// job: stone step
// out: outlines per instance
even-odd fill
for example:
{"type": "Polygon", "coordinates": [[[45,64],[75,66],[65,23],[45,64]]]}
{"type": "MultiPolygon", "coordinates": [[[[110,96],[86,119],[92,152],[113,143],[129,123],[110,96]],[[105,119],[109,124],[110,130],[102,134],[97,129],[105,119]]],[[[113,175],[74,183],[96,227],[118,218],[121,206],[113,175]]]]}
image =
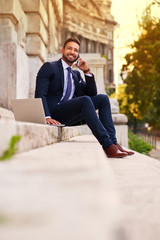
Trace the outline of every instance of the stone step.
{"type": "Polygon", "coordinates": [[[21,136],[21,139],[17,145],[18,149],[18,152],[22,152],[41,147],[57,142],[66,140],[74,136],[80,135],[80,131],[74,127],[61,127],[51,126],[40,124],[31,123],[23,122],[18,122],[14,120],[10,120],[6,119],[7,120],[0,120],[0,156],[8,147],[9,142],[12,136],[17,135],[21,136]]]}
{"type": "Polygon", "coordinates": [[[115,184],[114,174],[110,166],[109,158],[107,159],[101,147],[94,137],[90,136],[80,136],[72,138],[68,141],[63,142],[15,155],[12,160],[4,162],[0,162],[0,174],[1,178],[0,185],[0,215],[1,219],[0,226],[0,234],[2,240],[30,240],[34,239],[43,240],[104,240],[125,240],[123,237],[123,210],[121,207],[115,184]]]}
{"type": "Polygon", "coordinates": [[[139,153],[120,159],[106,157],[101,147],[94,137],[85,135],[72,138],[68,141],[65,141],[30,151],[17,154],[10,161],[0,162],[0,239],[5,240],[30,240],[34,239],[43,240],[87,240],[160,240],[160,229],[159,225],[160,213],[160,162],[154,159],[139,153]]]}
{"type": "Polygon", "coordinates": [[[13,120],[14,119],[14,115],[12,111],[4,108],[0,107],[0,119],[9,120],[7,119],[12,119],[13,120]]]}
{"type": "MultiPolygon", "coordinates": [[[[1,135],[0,144],[0,156],[4,150],[7,149],[8,144],[10,140],[13,135],[18,135],[22,136],[22,137],[18,145],[19,152],[25,151],[36,148],[45,146],[62,140],[62,141],[74,136],[81,135],[85,135],[92,134],[90,130],[87,125],[82,125],[74,127],[68,127],[62,128],[51,126],[47,126],[39,124],[19,122],[15,122],[13,112],[4,108],[0,108],[0,137],[1,135]]],[[[127,119],[125,115],[121,114],[112,114],[113,120],[115,125],[117,138],[118,142],[125,147],[128,147],[128,132],[127,119]]]]}

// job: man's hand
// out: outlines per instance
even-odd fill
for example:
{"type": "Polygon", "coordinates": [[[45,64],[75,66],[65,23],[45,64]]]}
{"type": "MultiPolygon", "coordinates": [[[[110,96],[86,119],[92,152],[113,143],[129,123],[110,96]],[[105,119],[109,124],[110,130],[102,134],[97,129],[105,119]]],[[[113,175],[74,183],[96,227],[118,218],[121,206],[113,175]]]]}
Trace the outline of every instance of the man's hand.
{"type": "Polygon", "coordinates": [[[47,124],[52,125],[52,124],[57,125],[61,124],[61,123],[51,118],[46,118],[46,120],[47,124]]]}
{"type": "Polygon", "coordinates": [[[90,74],[90,72],[91,74],[90,69],[88,65],[87,61],[83,60],[80,56],[77,61],[77,62],[76,66],[86,74],[90,74]]]}

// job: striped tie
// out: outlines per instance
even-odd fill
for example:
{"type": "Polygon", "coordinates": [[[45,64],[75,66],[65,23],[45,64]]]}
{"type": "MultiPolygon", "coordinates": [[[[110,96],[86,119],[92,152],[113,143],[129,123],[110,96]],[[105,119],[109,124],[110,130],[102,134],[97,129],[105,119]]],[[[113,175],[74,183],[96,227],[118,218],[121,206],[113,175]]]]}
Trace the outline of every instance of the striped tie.
{"type": "Polygon", "coordinates": [[[64,97],[61,101],[62,102],[64,102],[68,100],[71,94],[72,86],[71,77],[70,72],[71,74],[71,67],[67,67],[68,73],[67,79],[68,79],[67,89],[64,97]]]}

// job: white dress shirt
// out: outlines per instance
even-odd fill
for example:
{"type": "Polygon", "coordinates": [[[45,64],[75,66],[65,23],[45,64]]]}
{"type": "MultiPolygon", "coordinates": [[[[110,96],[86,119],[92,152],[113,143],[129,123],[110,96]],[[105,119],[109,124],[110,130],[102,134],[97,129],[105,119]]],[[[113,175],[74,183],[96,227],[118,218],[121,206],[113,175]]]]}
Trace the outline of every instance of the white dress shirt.
{"type": "MultiPolygon", "coordinates": [[[[64,72],[64,85],[62,98],[59,100],[62,100],[65,95],[67,89],[68,81],[68,72],[67,68],[70,67],[66,62],[61,59],[62,63],[62,65],[64,72]]],[[[74,80],[72,76],[72,73],[70,73],[72,85],[71,93],[69,98],[68,100],[73,98],[73,97],[75,90],[75,85],[74,80]]]]}

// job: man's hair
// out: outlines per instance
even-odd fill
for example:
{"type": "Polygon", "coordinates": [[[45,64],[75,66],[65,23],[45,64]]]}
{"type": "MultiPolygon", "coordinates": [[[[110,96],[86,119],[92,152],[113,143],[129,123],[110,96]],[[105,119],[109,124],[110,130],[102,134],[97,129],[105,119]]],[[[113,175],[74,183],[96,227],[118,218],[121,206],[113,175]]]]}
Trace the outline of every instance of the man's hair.
{"type": "Polygon", "coordinates": [[[69,42],[74,42],[78,44],[80,47],[80,40],[79,42],[78,38],[74,37],[72,37],[68,39],[64,42],[63,48],[65,48],[66,44],[69,42]]]}

